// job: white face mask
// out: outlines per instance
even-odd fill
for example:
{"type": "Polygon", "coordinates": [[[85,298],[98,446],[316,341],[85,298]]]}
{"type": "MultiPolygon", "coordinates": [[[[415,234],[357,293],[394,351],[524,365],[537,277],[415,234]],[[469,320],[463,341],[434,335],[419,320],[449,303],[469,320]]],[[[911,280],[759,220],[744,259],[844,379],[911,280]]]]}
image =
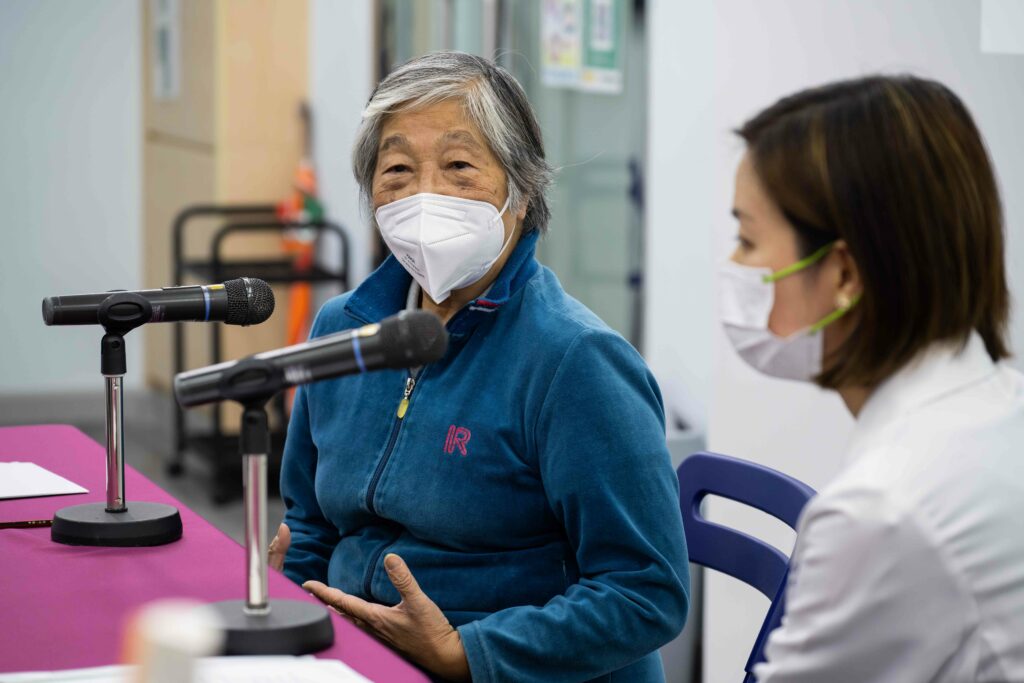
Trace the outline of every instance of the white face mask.
{"type": "Polygon", "coordinates": [[[750,366],[767,375],[785,379],[810,381],[822,372],[824,341],[823,329],[846,313],[851,306],[839,308],[819,322],[784,338],[775,335],[769,328],[769,319],[774,303],[775,282],[806,268],[824,257],[832,247],[831,243],[809,257],[777,273],[768,268],[760,268],[741,265],[729,260],[722,263],[719,270],[720,316],[727,335],[738,353],[750,366]]]}
{"type": "Polygon", "coordinates": [[[508,199],[500,212],[488,202],[428,193],[420,193],[379,207],[375,214],[383,239],[397,259],[433,301],[440,303],[447,299],[452,291],[477,283],[500,257],[510,240],[504,240],[504,226],[501,217],[509,206],[508,199]]]}

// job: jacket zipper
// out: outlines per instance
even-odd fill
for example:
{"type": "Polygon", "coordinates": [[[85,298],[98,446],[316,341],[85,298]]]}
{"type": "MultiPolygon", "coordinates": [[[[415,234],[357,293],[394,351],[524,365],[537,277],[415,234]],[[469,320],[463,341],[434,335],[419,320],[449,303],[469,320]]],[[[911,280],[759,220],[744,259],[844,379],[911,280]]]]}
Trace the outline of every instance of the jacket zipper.
{"type": "MultiPolygon", "coordinates": [[[[366,496],[367,507],[372,514],[377,514],[373,501],[376,490],[384,469],[393,452],[403,420],[408,410],[411,395],[416,385],[416,378],[410,373],[406,381],[403,396],[396,411],[396,419],[393,425],[385,451],[378,464],[372,476],[366,496]]],[[[371,584],[375,568],[385,549],[390,543],[380,545],[374,554],[367,568],[364,578],[364,591],[367,596],[371,596],[371,584]]]]}
{"type": "Polygon", "coordinates": [[[410,374],[406,381],[403,397],[398,406],[396,413],[396,420],[393,425],[385,451],[378,464],[371,478],[366,497],[367,507],[371,513],[376,514],[373,499],[376,489],[385,467],[392,453],[404,418],[407,412],[410,398],[416,384],[415,378],[410,374]]]}

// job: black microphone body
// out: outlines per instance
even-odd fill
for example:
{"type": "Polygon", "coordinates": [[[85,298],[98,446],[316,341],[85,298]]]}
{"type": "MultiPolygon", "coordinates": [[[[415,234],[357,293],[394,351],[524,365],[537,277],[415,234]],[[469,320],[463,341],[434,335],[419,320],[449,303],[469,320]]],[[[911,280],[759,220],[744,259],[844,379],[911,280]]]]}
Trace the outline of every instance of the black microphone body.
{"type": "Polygon", "coordinates": [[[307,342],[262,353],[237,361],[232,361],[178,374],[174,380],[174,394],[182,407],[191,407],[224,400],[234,400],[242,402],[263,400],[286,388],[330,378],[382,369],[399,369],[419,366],[442,358],[447,348],[447,333],[441,321],[433,314],[422,311],[410,311],[388,318],[379,323],[320,337],[307,342]]]}
{"type": "Polygon", "coordinates": [[[261,323],[269,318],[274,308],[274,293],[265,281],[254,278],[239,278],[221,284],[184,286],[126,292],[116,291],[86,294],[46,297],[42,303],[43,318],[46,325],[78,325],[99,324],[100,310],[111,297],[118,294],[131,294],[114,304],[110,313],[127,317],[147,301],[153,311],[145,322],[222,321],[228,324],[248,325],[261,323]]]}

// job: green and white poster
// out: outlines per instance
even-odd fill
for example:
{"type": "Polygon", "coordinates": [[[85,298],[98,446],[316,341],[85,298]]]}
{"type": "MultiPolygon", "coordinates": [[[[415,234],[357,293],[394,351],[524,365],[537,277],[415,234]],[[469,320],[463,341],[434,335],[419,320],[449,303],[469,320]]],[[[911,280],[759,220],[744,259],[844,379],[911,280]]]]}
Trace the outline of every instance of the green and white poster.
{"type": "Polygon", "coordinates": [[[547,87],[576,89],[585,92],[620,94],[623,88],[623,62],[625,31],[625,0],[544,0],[541,13],[541,49],[542,81],[547,87]]]}
{"type": "Polygon", "coordinates": [[[622,93],[623,83],[623,42],[624,22],[622,0],[584,0],[583,23],[582,60],[579,88],[586,91],[616,94],[622,93]]]}

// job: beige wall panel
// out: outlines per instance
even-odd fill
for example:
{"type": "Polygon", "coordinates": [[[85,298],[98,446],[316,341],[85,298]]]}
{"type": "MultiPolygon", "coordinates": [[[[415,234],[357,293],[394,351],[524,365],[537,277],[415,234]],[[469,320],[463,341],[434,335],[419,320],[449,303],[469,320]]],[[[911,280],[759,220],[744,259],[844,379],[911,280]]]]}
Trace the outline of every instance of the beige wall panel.
{"type": "MultiPolygon", "coordinates": [[[[144,148],[145,214],[143,286],[149,289],[173,284],[171,222],[182,207],[192,203],[207,202],[212,199],[214,167],[212,156],[192,149],[157,143],[147,142],[144,148]]],[[[163,389],[169,388],[173,369],[171,350],[171,325],[148,325],[144,330],[146,337],[146,379],[148,384],[163,389]]],[[[204,345],[199,344],[200,333],[189,334],[188,364],[191,368],[201,366],[208,358],[204,345]]],[[[213,225],[194,225],[196,229],[210,235],[213,225]]]]}
{"type": "Polygon", "coordinates": [[[290,0],[221,0],[218,4],[218,24],[222,43],[218,49],[217,136],[223,150],[218,156],[217,181],[219,196],[228,201],[249,201],[281,196],[291,185],[293,173],[302,153],[302,135],[298,110],[308,91],[307,28],[307,3],[290,0]]]}
{"type": "MultiPolygon", "coordinates": [[[[144,122],[147,137],[144,165],[146,286],[160,286],[171,282],[171,220],[186,205],[200,202],[229,203],[273,203],[290,192],[293,174],[302,154],[302,133],[298,110],[308,91],[307,35],[308,9],[306,0],[181,0],[182,96],[174,102],[155,102],[151,95],[152,61],[149,2],[145,2],[144,122]]],[[[278,311],[267,323],[251,328],[223,327],[222,357],[230,360],[284,344],[287,287],[275,287],[278,311]]],[[[151,326],[146,363],[148,384],[165,390],[170,386],[172,363],[171,326],[151,326]]],[[[282,257],[277,237],[250,236],[226,241],[224,252],[226,259],[265,259],[282,257]]],[[[188,259],[208,258],[212,234],[224,221],[191,222],[184,248],[188,259]]],[[[195,368],[211,362],[207,351],[209,327],[196,324],[187,328],[186,367],[195,368]]],[[[233,431],[237,428],[237,412],[228,407],[222,424],[233,431]]]]}
{"type": "MultiPolygon", "coordinates": [[[[219,201],[240,202],[276,200],[284,197],[291,188],[293,174],[302,156],[302,132],[299,117],[299,105],[307,96],[308,68],[307,51],[307,2],[289,0],[220,0],[217,5],[218,46],[217,55],[217,127],[216,183],[219,201]]],[[[226,357],[233,358],[282,345],[285,340],[285,309],[287,288],[277,288],[278,313],[258,328],[230,330],[225,334],[223,349],[226,357]]],[[[226,251],[236,257],[279,257],[281,253],[279,239],[261,236],[232,240],[226,251]]]]}
{"type": "Polygon", "coordinates": [[[166,101],[155,101],[152,96],[153,58],[153,39],[149,0],[144,0],[143,33],[144,64],[143,75],[144,122],[148,137],[192,142],[212,146],[215,141],[215,90],[215,3],[210,0],[180,0],[181,93],[177,99],[166,101]]]}

